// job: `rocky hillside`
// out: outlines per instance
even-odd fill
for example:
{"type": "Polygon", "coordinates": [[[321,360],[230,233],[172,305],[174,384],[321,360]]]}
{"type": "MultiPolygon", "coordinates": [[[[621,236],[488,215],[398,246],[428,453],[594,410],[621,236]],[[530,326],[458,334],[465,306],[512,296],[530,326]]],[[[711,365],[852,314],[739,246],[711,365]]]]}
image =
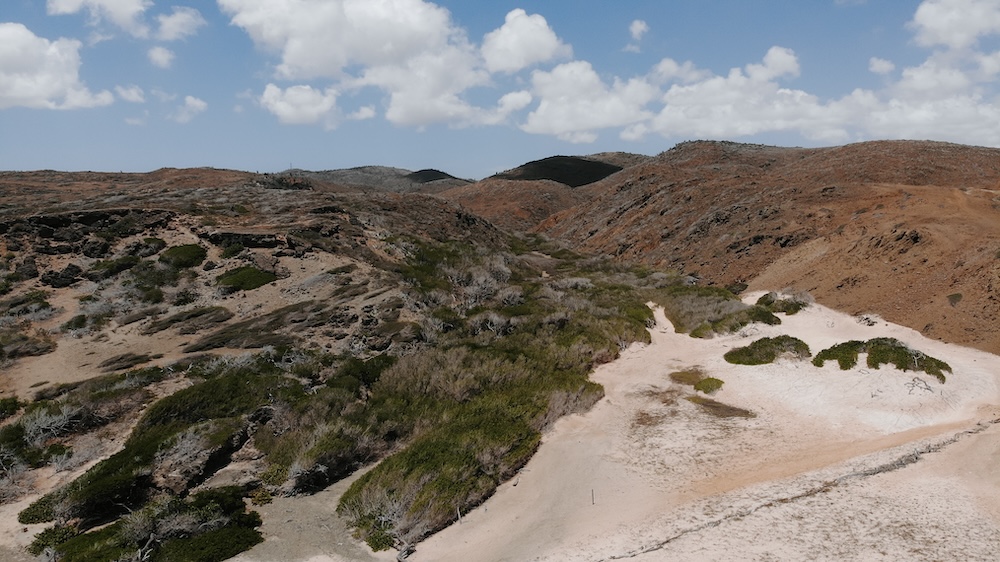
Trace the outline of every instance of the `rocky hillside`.
{"type": "Polygon", "coordinates": [[[811,292],[821,303],[850,312],[873,312],[937,338],[994,352],[1000,351],[1000,328],[991,320],[1000,315],[1000,283],[1000,150],[933,142],[891,141],[815,149],[787,148],[719,142],[689,142],[579,190],[586,201],[549,217],[535,230],[567,242],[581,251],[612,255],[621,261],[644,263],[697,275],[705,282],[725,286],[743,282],[753,288],[791,287],[811,292]]]}

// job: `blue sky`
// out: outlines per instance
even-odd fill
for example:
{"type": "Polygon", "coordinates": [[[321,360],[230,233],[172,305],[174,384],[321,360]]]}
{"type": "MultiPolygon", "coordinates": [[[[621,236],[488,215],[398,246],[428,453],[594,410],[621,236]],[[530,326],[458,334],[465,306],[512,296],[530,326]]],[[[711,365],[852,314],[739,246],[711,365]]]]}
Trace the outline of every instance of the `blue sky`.
{"type": "Polygon", "coordinates": [[[376,164],[415,169],[431,167],[474,180],[544,156],[618,151],[657,154],[684,140],[717,139],[795,146],[827,146],[872,139],[911,138],[1000,147],[1000,3],[995,0],[780,0],[749,2],[742,0],[541,0],[516,2],[392,0],[4,0],[0,9],[0,169],[147,171],[162,167],[206,166],[264,172],[289,168],[328,169],[376,164]]]}

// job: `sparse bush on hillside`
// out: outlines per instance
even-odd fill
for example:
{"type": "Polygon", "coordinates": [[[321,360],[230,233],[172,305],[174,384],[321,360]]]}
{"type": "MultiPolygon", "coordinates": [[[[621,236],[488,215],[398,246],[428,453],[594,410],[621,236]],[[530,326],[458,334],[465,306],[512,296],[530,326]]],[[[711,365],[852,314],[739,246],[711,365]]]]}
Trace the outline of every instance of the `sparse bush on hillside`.
{"type": "Polygon", "coordinates": [[[189,268],[198,266],[207,258],[207,249],[198,244],[187,244],[185,245],[175,246],[168,248],[161,253],[159,257],[159,261],[176,268],[189,268]]]}
{"type": "Polygon", "coordinates": [[[772,338],[762,338],[753,342],[748,346],[732,349],[724,354],[724,359],[729,363],[745,365],[759,365],[772,363],[779,357],[787,354],[799,359],[804,359],[810,357],[811,353],[807,344],[797,338],[785,335],[772,338]]]}
{"type": "Polygon", "coordinates": [[[780,320],[764,307],[746,305],[724,288],[678,284],[659,290],[652,291],[652,299],[664,307],[665,314],[677,331],[690,333],[693,337],[708,337],[716,333],[733,333],[753,322],[760,322],[772,325],[780,324],[780,320]]]}
{"type": "Polygon", "coordinates": [[[217,282],[220,286],[233,291],[247,291],[255,289],[277,280],[277,277],[274,273],[263,271],[251,266],[244,266],[225,272],[217,277],[217,282]]]}
{"type": "Polygon", "coordinates": [[[773,313],[781,312],[789,315],[793,315],[810,305],[813,299],[807,293],[787,294],[780,294],[773,292],[769,292],[759,298],[756,304],[764,308],[773,313]]]}

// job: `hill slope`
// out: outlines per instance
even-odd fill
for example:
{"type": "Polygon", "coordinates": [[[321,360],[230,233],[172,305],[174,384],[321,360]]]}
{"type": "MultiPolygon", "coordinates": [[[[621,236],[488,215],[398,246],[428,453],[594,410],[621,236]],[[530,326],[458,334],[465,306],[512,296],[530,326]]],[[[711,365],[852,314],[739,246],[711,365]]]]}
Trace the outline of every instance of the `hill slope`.
{"type": "Polygon", "coordinates": [[[1000,316],[1000,304],[994,290],[1000,286],[1000,150],[932,142],[886,141],[816,149],[787,148],[719,142],[686,143],[583,189],[589,200],[546,219],[536,231],[565,240],[581,251],[609,254],[621,260],[679,269],[720,285],[742,282],[756,288],[793,286],[811,292],[821,303],[850,312],[874,312],[931,336],[995,352],[1000,351],[1000,330],[991,319],[1000,316]]]}

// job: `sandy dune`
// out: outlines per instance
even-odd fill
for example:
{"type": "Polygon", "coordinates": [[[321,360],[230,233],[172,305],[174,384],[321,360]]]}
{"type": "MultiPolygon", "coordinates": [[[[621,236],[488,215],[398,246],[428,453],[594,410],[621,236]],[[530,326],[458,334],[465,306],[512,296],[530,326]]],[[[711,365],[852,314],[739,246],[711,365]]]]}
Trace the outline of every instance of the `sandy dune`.
{"type": "MultiPolygon", "coordinates": [[[[753,325],[740,334],[700,341],[674,331],[659,309],[650,345],[633,345],[615,362],[599,367],[592,377],[606,388],[606,397],[587,413],[563,418],[545,437],[538,452],[516,478],[502,485],[492,498],[449,528],[423,542],[409,559],[419,562],[610,560],[994,560],[1000,545],[1000,405],[996,355],[930,340],[910,329],[882,322],[870,327],[849,316],[815,304],[776,327],[753,325]],[[761,367],[732,366],[722,359],[723,352],[762,337],[785,333],[801,338],[816,352],[844,340],[891,336],[949,363],[954,371],[943,386],[930,376],[888,368],[841,371],[833,362],[819,369],[806,362],[784,360],[761,367]],[[755,412],[755,418],[718,418],[683,398],[694,391],[671,381],[669,373],[694,366],[726,382],[713,399],[755,412]]],[[[395,552],[373,553],[353,539],[334,508],[350,479],[308,498],[281,498],[261,508],[266,542],[234,559],[240,562],[373,562],[394,560],[395,552]]],[[[21,560],[8,550],[0,559],[21,560]]],[[[8,540],[21,529],[10,526],[8,540]]]]}
{"type": "Polygon", "coordinates": [[[598,369],[592,377],[606,387],[607,397],[586,414],[561,420],[520,475],[462,521],[421,543],[412,561],[645,560],[730,560],[847,559],[886,560],[995,559],[1000,540],[1000,439],[996,356],[923,338],[916,331],[882,322],[867,327],[851,317],[817,305],[773,327],[753,326],[746,333],[701,341],[674,332],[659,310],[652,345],[631,347],[619,360],[598,369]],[[844,340],[891,336],[950,363],[954,371],[944,386],[929,376],[890,369],[841,371],[831,362],[820,370],[807,362],[782,361],[763,367],[734,366],[721,359],[727,349],[783,332],[805,340],[814,352],[844,340]],[[669,372],[696,365],[727,384],[713,398],[757,413],[754,419],[713,417],[676,394],[693,392],[670,382],[669,372]]]}

